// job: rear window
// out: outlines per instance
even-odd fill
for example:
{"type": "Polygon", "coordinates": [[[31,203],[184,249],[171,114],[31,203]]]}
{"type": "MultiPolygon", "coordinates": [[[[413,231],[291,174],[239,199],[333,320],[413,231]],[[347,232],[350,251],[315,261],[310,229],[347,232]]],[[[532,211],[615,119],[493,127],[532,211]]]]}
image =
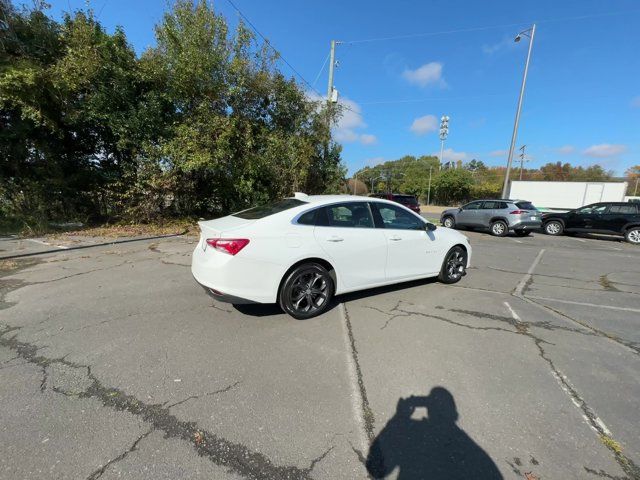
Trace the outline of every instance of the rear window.
{"type": "Polygon", "coordinates": [[[537,210],[537,209],[531,202],[525,201],[520,201],[522,202],[517,202],[516,205],[519,209],[526,210],[537,210]]]}
{"type": "Polygon", "coordinates": [[[307,203],[298,199],[288,198],[251,208],[231,215],[245,219],[260,219],[307,203]]]}
{"type": "Polygon", "coordinates": [[[608,213],[613,214],[633,214],[637,213],[637,210],[635,205],[612,205],[609,209],[608,213]]]}
{"type": "Polygon", "coordinates": [[[393,195],[393,200],[399,203],[403,204],[416,205],[418,204],[417,200],[415,196],[407,195],[393,195]]]}

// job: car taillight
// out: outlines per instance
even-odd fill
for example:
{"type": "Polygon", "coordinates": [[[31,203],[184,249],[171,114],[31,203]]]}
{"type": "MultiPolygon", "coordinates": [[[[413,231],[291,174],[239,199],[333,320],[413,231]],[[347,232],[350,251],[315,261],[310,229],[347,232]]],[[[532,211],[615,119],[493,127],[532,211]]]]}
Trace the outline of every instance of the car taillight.
{"type": "Polygon", "coordinates": [[[249,243],[249,239],[207,239],[206,242],[208,245],[219,251],[229,254],[233,256],[239,252],[249,243]]]}
{"type": "Polygon", "coordinates": [[[515,211],[511,211],[510,214],[524,214],[529,212],[526,210],[513,210],[515,211]]]}

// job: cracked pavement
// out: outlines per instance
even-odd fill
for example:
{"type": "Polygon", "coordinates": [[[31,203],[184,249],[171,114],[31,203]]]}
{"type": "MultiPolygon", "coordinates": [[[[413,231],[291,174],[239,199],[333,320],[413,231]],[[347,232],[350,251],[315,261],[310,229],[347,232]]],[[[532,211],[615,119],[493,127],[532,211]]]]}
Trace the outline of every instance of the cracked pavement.
{"type": "MultiPolygon", "coordinates": [[[[173,237],[104,245],[101,239],[84,240],[84,248],[18,258],[0,272],[0,479],[224,478],[237,479],[367,478],[366,464],[375,456],[368,447],[398,417],[399,399],[424,398],[441,386],[452,395],[458,415],[457,426],[485,453],[503,478],[640,478],[640,250],[619,241],[535,235],[517,240],[469,232],[474,250],[473,267],[461,283],[449,287],[430,280],[345,295],[338,306],[312,321],[295,321],[269,306],[239,308],[214,302],[193,282],[188,268],[194,239],[173,237]]],[[[438,461],[464,458],[464,445],[443,437],[427,439],[440,457],[438,461]]],[[[49,247],[17,239],[2,238],[3,255],[33,253],[49,247]]],[[[390,473],[428,471],[427,459],[416,455],[390,473]]],[[[430,411],[427,407],[416,409],[411,425],[429,425],[419,419],[430,411]]],[[[481,469],[469,478],[483,478],[481,469]]]]}

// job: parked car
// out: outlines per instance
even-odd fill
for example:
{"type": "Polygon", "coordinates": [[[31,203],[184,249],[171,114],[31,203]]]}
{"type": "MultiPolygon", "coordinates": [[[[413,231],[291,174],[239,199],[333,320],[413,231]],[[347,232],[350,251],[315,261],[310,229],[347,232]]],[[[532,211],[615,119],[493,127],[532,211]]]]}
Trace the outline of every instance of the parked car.
{"type": "Polygon", "coordinates": [[[369,195],[373,198],[378,198],[390,200],[405,206],[406,207],[419,214],[421,210],[418,200],[414,195],[403,194],[381,193],[377,193],[369,195]]]}
{"type": "Polygon", "coordinates": [[[542,218],[544,232],[550,235],[560,235],[564,233],[597,233],[624,236],[629,243],[640,245],[640,205],[636,203],[612,202],[590,204],[564,213],[545,213],[542,218]]]}
{"type": "Polygon", "coordinates": [[[480,200],[474,201],[460,207],[443,211],[441,215],[441,224],[448,228],[464,227],[469,228],[488,229],[493,236],[505,236],[511,231],[520,236],[530,235],[530,231],[541,228],[541,214],[531,202],[524,200],[495,199],[491,200],[480,200]]]}
{"type": "Polygon", "coordinates": [[[465,275],[472,254],[467,236],[449,229],[439,228],[403,206],[387,200],[340,195],[334,196],[309,196],[297,193],[296,196],[246,210],[214,220],[199,222],[201,232],[199,241],[193,252],[191,270],[195,279],[216,299],[233,303],[278,303],[285,312],[298,319],[310,318],[323,312],[334,295],[401,282],[436,276],[444,283],[455,283],[465,275]]]}

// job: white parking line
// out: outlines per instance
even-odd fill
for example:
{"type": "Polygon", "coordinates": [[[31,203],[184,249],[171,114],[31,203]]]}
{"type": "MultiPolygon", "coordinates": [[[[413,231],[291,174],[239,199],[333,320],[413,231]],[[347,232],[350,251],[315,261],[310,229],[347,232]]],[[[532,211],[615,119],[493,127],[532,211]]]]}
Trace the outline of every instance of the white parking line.
{"type": "Polygon", "coordinates": [[[510,238],[511,240],[517,243],[521,243],[520,244],[524,242],[521,241],[516,239],[510,238]]]}
{"type": "MultiPolygon", "coordinates": [[[[586,424],[593,430],[600,435],[603,433],[608,436],[611,436],[611,432],[606,425],[584,401],[580,396],[567,377],[559,371],[556,367],[553,367],[551,372],[561,388],[570,399],[574,406],[579,409],[586,424]],[[591,415],[591,420],[585,413],[586,411],[591,415]],[[600,427],[600,431],[596,428],[596,427],[600,427]]],[[[516,322],[521,322],[522,320],[508,302],[503,302],[516,322]]],[[[548,361],[544,356],[542,357],[548,361]]]]}
{"type": "Polygon", "coordinates": [[[512,315],[512,318],[518,322],[521,322],[521,318],[519,316],[513,309],[509,303],[505,301],[504,304],[512,315]]]}
{"type": "Polygon", "coordinates": [[[525,296],[528,298],[537,300],[550,301],[561,303],[591,307],[595,307],[600,308],[614,310],[634,312],[640,313],[640,309],[638,309],[627,307],[621,307],[606,305],[589,303],[557,299],[553,298],[536,296],[525,296]]]}
{"type": "Polygon", "coordinates": [[[534,260],[527,273],[521,280],[514,291],[514,295],[519,296],[517,297],[522,297],[522,292],[526,284],[531,277],[542,256],[546,249],[541,249],[540,251],[534,260]]]}
{"type": "Polygon", "coordinates": [[[338,307],[343,331],[343,336],[350,387],[351,391],[350,396],[352,412],[354,420],[358,428],[357,434],[361,450],[365,455],[369,448],[369,442],[364,419],[361,413],[364,402],[359,386],[356,363],[353,355],[351,341],[344,304],[340,303],[338,307]]]}

